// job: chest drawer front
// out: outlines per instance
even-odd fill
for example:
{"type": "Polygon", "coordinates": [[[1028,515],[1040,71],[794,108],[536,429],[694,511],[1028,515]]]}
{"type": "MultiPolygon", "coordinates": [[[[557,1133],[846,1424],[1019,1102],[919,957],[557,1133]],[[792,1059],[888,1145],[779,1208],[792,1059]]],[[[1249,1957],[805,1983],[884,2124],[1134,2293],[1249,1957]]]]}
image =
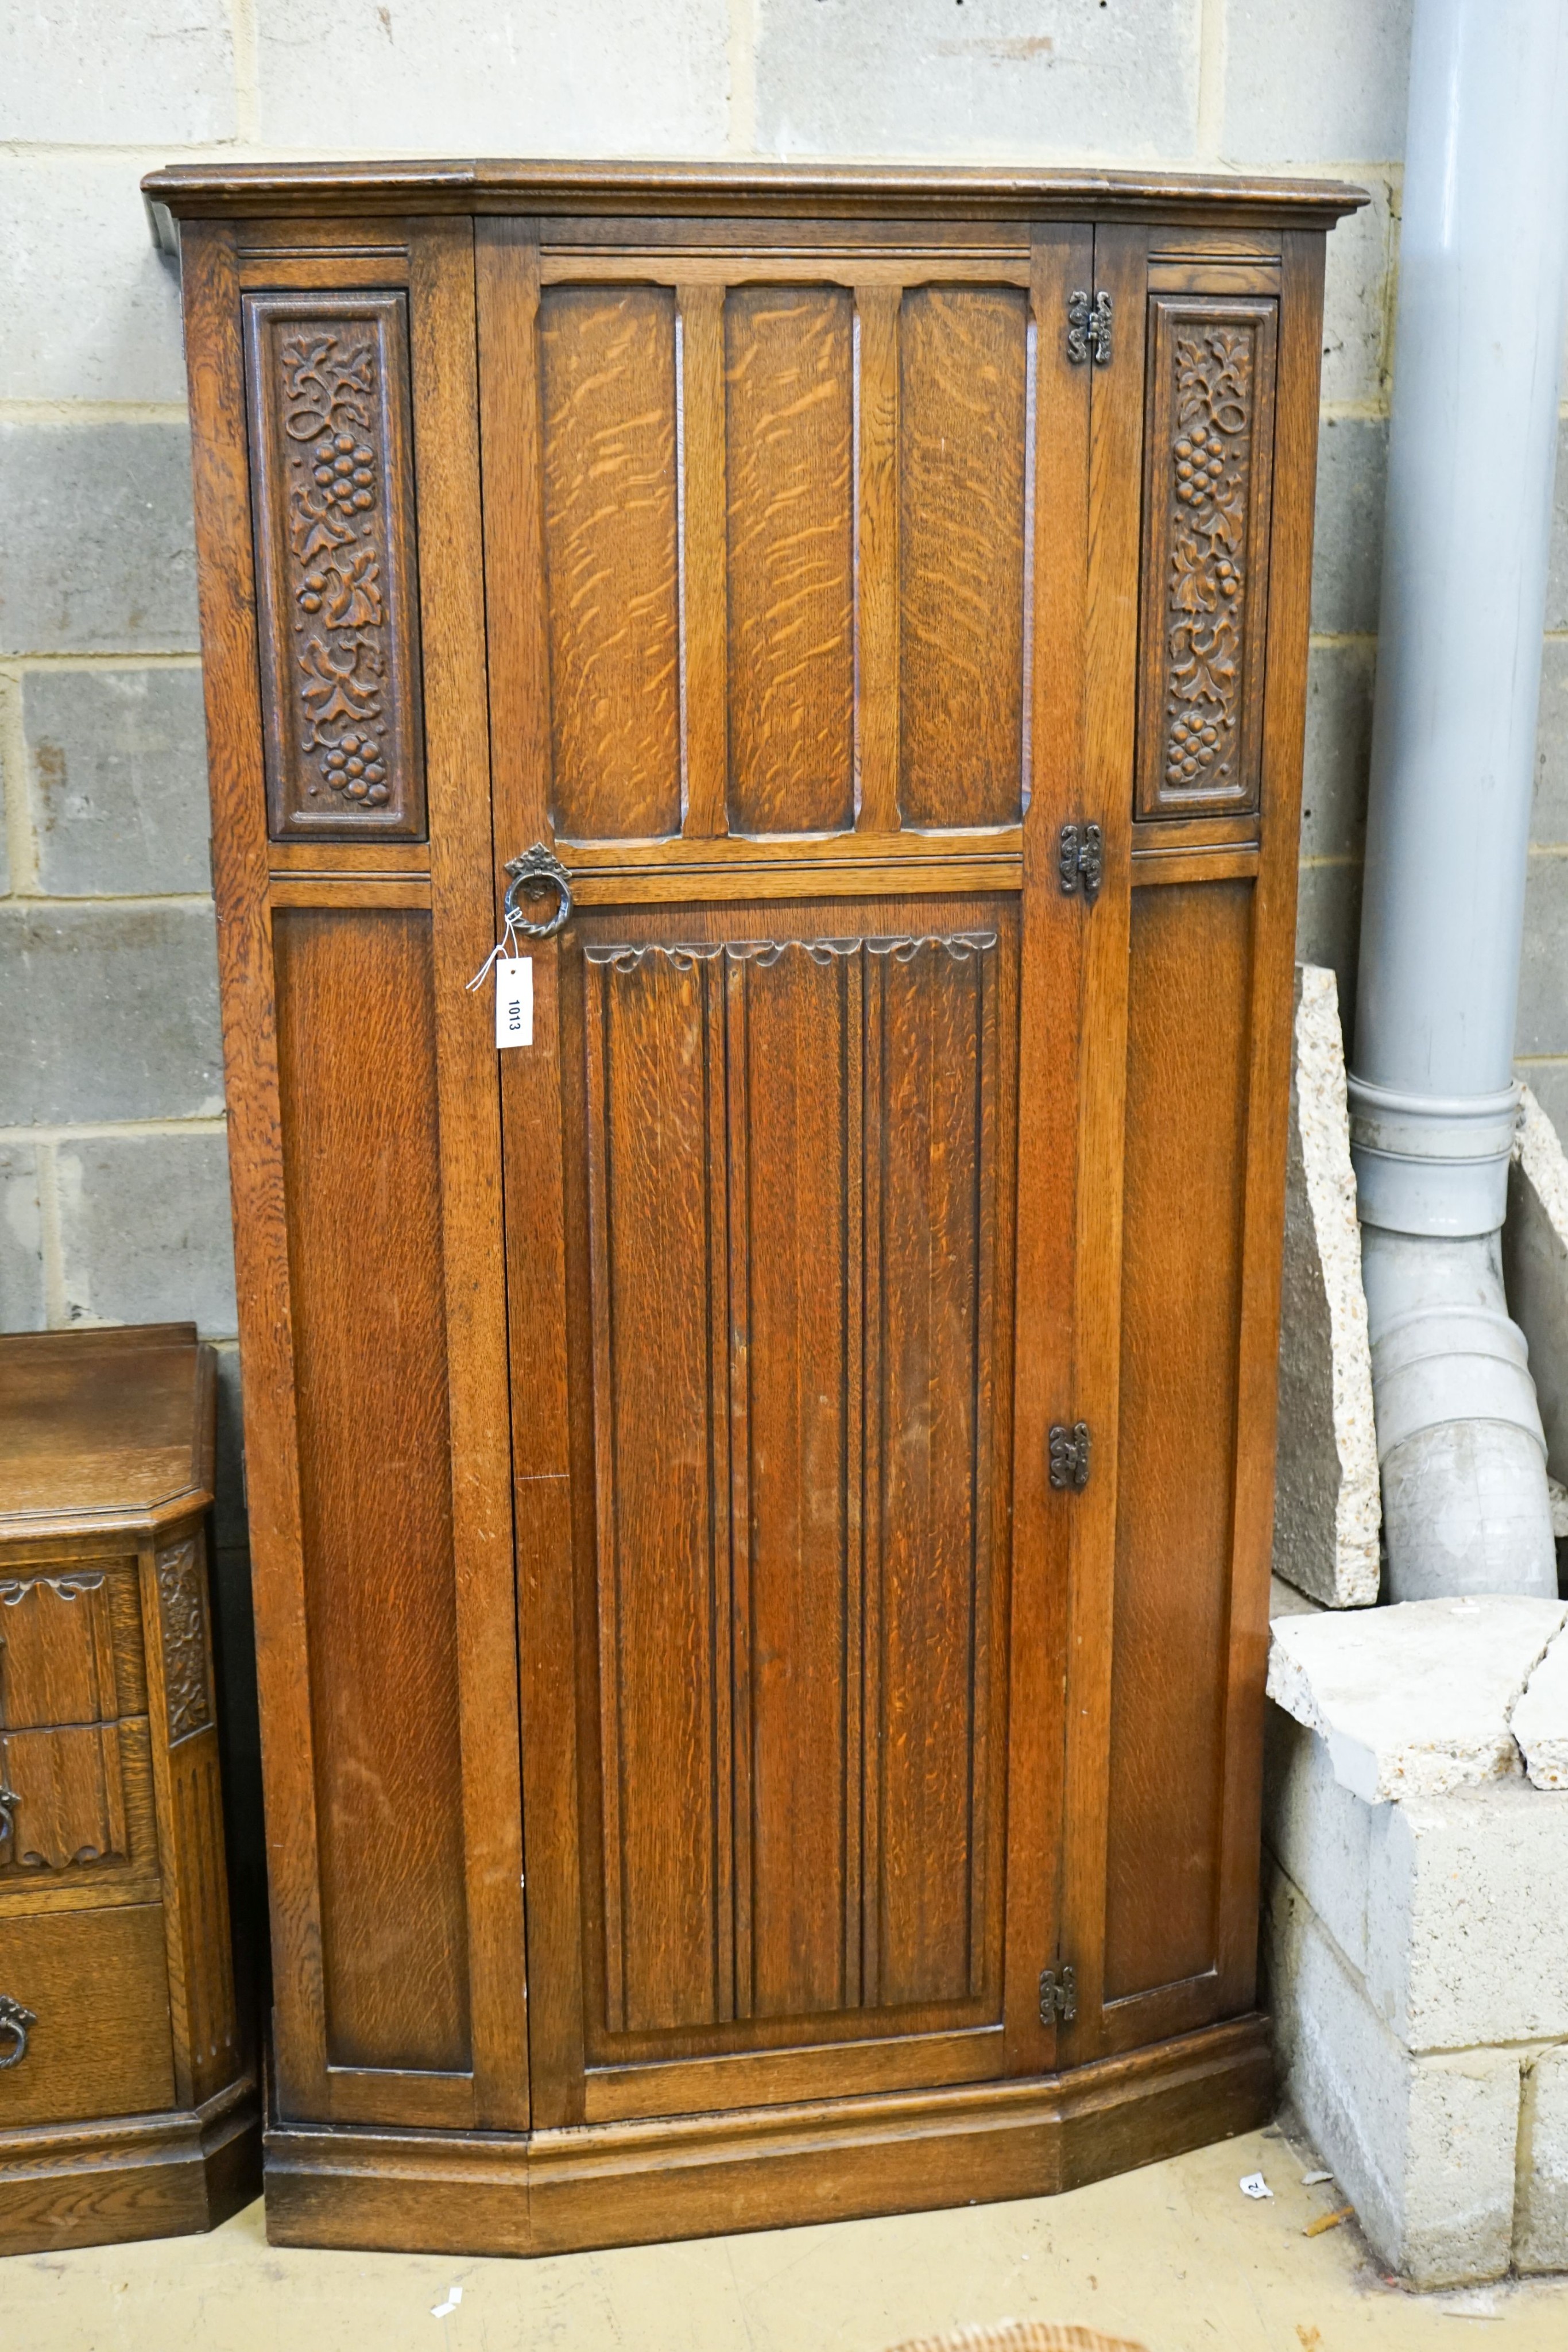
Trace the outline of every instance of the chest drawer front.
{"type": "Polygon", "coordinates": [[[0,1573],[0,1725],[8,1730],[102,1722],[145,1711],[147,1701],[136,1566],[129,1561],[80,1567],[68,1563],[0,1573]]]}
{"type": "Polygon", "coordinates": [[[0,1922],[0,2133],[29,2124],[152,2112],[172,2106],[174,2095],[163,1921],[161,1906],[150,1904],[95,1912],[42,1913],[0,1922]]]}
{"type": "Polygon", "coordinates": [[[89,1881],[110,1880],[116,1898],[155,1890],[157,1847],[150,1737],[145,1717],[126,1722],[0,1734],[0,1902],[68,1883],[78,1887],[89,1881]]]}

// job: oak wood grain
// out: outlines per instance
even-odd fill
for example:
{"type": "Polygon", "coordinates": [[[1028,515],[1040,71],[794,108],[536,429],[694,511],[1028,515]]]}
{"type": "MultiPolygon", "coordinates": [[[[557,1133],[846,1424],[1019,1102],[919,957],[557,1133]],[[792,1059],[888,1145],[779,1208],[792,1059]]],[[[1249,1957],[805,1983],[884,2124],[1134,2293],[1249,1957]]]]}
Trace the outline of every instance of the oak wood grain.
{"type": "Polygon", "coordinates": [[[1267,2021],[1254,2015],[1136,2054],[1015,2084],[816,2101],[782,2108],[714,2113],[653,2126],[632,2121],[509,2144],[455,2136],[443,2142],[366,2133],[349,2145],[304,2127],[275,2127],[267,2138],[268,2232],[272,2242],[399,2249],[415,2239],[444,2250],[544,2253],[828,2221],[949,2205],[956,2192],[975,2202],[1039,2196],[1257,2127],[1273,2113],[1272,2058],[1267,2021]]]}
{"type": "Polygon", "coordinates": [[[1020,292],[922,288],[905,293],[899,325],[900,808],[907,825],[1017,823],[1021,808],[1027,299],[1020,292]]]}
{"type": "MultiPolygon", "coordinates": [[[[1268,2069],[1251,2001],[1260,1701],[1291,862],[1300,740],[1321,233],[1340,191],[1090,175],[396,165],[167,179],[213,205],[277,205],[238,227],[256,292],[407,287],[431,802],[429,863],[254,856],[225,904],[259,927],[224,969],[254,1122],[235,1184],[263,1205],[260,1419],[319,1487],[361,1475],[325,1459],[326,1396],[367,1391],[365,1319],[320,1176],[281,1277],[267,900],[289,989],[329,927],[358,944],[283,1013],[288,1166],[329,1116],[295,1101],[336,1087],[352,1200],[399,1196],[366,1276],[398,1302],[401,1425],[425,1451],[348,1582],[403,1596],[382,1656],[289,1620],[299,1536],[263,1510],[264,1633],[293,1678],[268,1723],[272,1802],[279,1979],[278,2231],[542,2249],[1052,2187],[1262,2111],[1268,2069]],[[1170,651],[1144,454],[1174,447],[1165,364],[1145,366],[1150,303],[1168,361],[1180,318],[1276,343],[1277,406],[1249,443],[1239,794],[1135,813],[1138,694],[1170,651]],[[446,1956],[433,2011],[446,2041],[411,2051],[396,1956],[363,1967],[360,2021],[400,2021],[377,2044],[340,2045],[333,1937],[370,1865],[336,1849],[314,1909],[340,1728],[370,1702],[436,1745],[418,1794],[453,1851],[414,1857],[399,1930],[446,1956]],[[572,919],[533,953],[535,1045],[492,1061],[486,1004],[461,989],[493,941],[507,856],[552,838],[572,877],[572,919]],[[1113,297],[1113,361],[1072,364],[1066,303],[1085,286],[1113,297]],[[386,986],[419,1008],[391,1077],[355,1024],[386,986]],[[1048,1486],[1050,1425],[1085,1417],[1094,1432],[1089,1487],[1048,1486]],[[1102,826],[1103,888],[1063,894],[1060,828],[1102,826]],[[1223,1201],[1224,1262],[1198,1297],[1197,1196],[1223,1201]],[[1076,1969],[1077,2020],[1040,2021],[1040,1970],[1076,1969]]],[[[249,582],[229,500],[210,496],[225,856],[255,839],[240,749],[257,706],[238,647],[249,582]]],[[[239,270],[198,227],[197,363],[234,382],[239,270]]],[[[220,455],[236,442],[209,397],[198,430],[220,455]]]]}
{"type": "Polygon", "coordinates": [[[277,2090],[287,2112],[326,2113],[326,2051],[314,1748],[309,1694],[289,1271],[270,919],[267,900],[269,857],[263,766],[239,297],[232,230],[195,224],[183,236],[182,278],[193,433],[194,502],[225,1090],[242,1370],[247,1501],[267,1829],[277,2090]]]}
{"type": "Polygon", "coordinates": [[[856,604],[858,829],[885,836],[898,829],[900,759],[899,326],[903,283],[861,283],[856,288],[858,393],[858,528],[856,604]]]}
{"type": "Polygon", "coordinates": [[[0,2135],[23,2126],[144,2113],[175,2105],[162,1907],[150,1904],[85,1912],[45,1912],[0,1917],[0,1990],[35,2014],[25,2056],[0,2073],[0,2135]]]}
{"type": "Polygon", "coordinates": [[[523,1968],[517,1692],[511,1517],[511,1402],[507,1375],[499,1090],[491,1019],[485,1000],[466,988],[494,940],[493,894],[497,869],[488,795],[475,785],[489,768],[482,531],[474,240],[468,222],[414,222],[411,236],[412,352],[416,450],[429,535],[422,567],[432,860],[431,980],[434,1039],[444,1328],[447,1366],[452,1546],[462,1782],[462,1846],[476,2121],[498,2126],[525,2125],[528,2117],[525,2020],[516,1994],[523,1968]]]}
{"type": "Polygon", "coordinates": [[[678,593],[674,299],[667,289],[546,289],[540,306],[544,530],[549,590],[554,812],[558,832],[573,837],[673,833],[680,831],[680,661],[678,593]]]}
{"type": "Polygon", "coordinates": [[[736,289],[723,303],[727,478],[728,675],[730,703],[729,829],[741,835],[841,830],[853,824],[854,583],[853,573],[853,312],[847,291],[795,287],[736,289]]]}
{"type": "Polygon", "coordinates": [[[280,1068],[295,1311],[294,1348],[319,1830],[323,1855],[322,1960],[327,2042],[334,2061],[455,2069],[470,2063],[450,1454],[429,919],[417,915],[288,911],[275,920],[280,1068]],[[346,1417],[380,1437],[376,1450],[342,1442],[346,1417]]]}
{"type": "Polygon", "coordinates": [[[1112,295],[1119,363],[1092,371],[1085,628],[1084,807],[1103,826],[1105,880],[1085,929],[1078,1036],[1080,1075],[1075,1192],[1072,1415],[1101,1433],[1089,1484],[1069,1509],[1061,1955],[1076,1969],[1078,2018],[1059,2029],[1058,2046],[1067,2064],[1081,2063],[1103,2048],[1106,1802],[1117,1498],[1120,1484],[1121,1274],[1130,921],[1130,845],[1138,642],[1138,567],[1147,230],[1121,226],[1095,229],[1092,284],[1112,295]]]}
{"type": "Polygon", "coordinates": [[[417,210],[523,211],[562,215],[570,231],[602,213],[612,242],[623,241],[628,213],[645,234],[649,217],[737,216],[755,236],[772,216],[793,236],[822,215],[829,236],[843,240],[845,212],[871,234],[883,220],[918,222],[924,237],[973,238],[977,225],[996,221],[1024,237],[1032,220],[1152,220],[1225,234],[1228,250],[1238,230],[1293,226],[1322,228],[1370,201],[1364,191],[1343,182],[1303,177],[1034,167],[996,168],[866,163],[551,162],[483,161],[187,164],[163,167],[142,180],[146,192],[178,214],[311,216],[325,209],[371,215],[417,210]]]}

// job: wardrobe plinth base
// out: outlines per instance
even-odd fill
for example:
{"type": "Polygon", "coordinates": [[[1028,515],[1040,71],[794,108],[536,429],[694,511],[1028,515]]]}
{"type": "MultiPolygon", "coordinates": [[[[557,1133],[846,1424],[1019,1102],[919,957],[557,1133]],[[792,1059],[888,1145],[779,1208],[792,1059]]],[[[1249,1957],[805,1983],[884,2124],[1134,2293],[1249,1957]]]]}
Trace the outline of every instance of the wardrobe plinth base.
{"type": "Polygon", "coordinates": [[[845,2220],[1049,2195],[1260,2126],[1273,2114],[1273,2066],[1268,2020],[1257,2013],[1136,2053],[1033,2080],[506,2136],[273,2122],[265,2137],[267,2237],[275,2244],[390,2251],[543,2254],[845,2220]]]}

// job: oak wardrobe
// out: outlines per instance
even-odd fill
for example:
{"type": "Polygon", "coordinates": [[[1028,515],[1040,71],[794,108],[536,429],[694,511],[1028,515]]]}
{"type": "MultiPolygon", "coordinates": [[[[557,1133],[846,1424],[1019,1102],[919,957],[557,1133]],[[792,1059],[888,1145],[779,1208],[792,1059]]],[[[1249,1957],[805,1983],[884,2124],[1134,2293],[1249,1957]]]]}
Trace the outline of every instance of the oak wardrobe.
{"type": "Polygon", "coordinates": [[[182,227],[277,1998],[266,2180],[271,2235],[286,2242],[537,2252],[1040,2193],[1259,2123],[1270,2110],[1269,2033],[1254,2005],[1260,1783],[1292,946],[1324,236],[1358,192],[1320,183],[1008,173],[444,163],[171,168],[146,184],[182,227]],[[489,956],[511,894],[513,1037],[498,1048],[489,956]]]}

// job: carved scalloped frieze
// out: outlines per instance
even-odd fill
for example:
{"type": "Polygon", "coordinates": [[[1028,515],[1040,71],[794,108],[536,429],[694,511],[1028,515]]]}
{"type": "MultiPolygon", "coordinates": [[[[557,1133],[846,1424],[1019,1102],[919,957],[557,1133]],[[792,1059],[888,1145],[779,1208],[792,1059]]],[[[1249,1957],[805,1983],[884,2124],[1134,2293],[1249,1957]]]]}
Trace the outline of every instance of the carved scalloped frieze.
{"type": "Polygon", "coordinates": [[[270,830],[274,835],[420,836],[424,828],[414,576],[405,299],[400,292],[308,298],[253,294],[246,298],[247,371],[252,425],[270,830]]]}
{"type": "Polygon", "coordinates": [[[1272,302],[1165,301],[1153,305],[1150,533],[1145,576],[1145,680],[1142,709],[1137,812],[1143,817],[1255,806],[1258,793],[1268,507],[1271,453],[1274,320],[1272,302]]]}

